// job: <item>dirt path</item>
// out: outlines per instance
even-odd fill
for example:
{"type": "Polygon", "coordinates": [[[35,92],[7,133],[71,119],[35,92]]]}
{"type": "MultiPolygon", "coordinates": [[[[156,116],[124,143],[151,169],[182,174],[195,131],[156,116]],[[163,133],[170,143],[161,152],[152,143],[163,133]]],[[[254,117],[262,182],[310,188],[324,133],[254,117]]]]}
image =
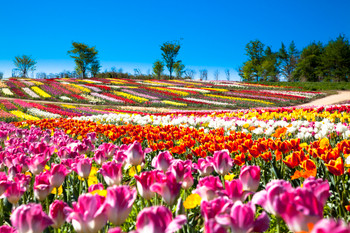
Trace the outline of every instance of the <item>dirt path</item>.
{"type": "Polygon", "coordinates": [[[326,105],[330,105],[339,103],[345,101],[350,100],[350,91],[338,91],[338,93],[333,95],[328,96],[320,99],[317,99],[311,102],[300,105],[298,106],[309,106],[326,105]]]}

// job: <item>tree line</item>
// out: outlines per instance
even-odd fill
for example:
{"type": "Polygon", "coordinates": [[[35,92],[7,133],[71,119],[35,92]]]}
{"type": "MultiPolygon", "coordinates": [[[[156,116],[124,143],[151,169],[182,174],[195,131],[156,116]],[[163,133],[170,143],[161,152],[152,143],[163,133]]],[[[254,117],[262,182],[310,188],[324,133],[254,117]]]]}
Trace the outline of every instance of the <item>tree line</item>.
{"type": "Polygon", "coordinates": [[[245,46],[246,55],[249,59],[237,70],[243,81],[278,81],[283,80],[291,82],[302,82],[306,81],[310,82],[329,81],[337,82],[344,81],[350,81],[350,45],[349,41],[344,35],[340,35],[334,40],[330,40],[326,45],[319,42],[312,42],[300,51],[296,47],[293,40],[287,48],[283,42],[278,51],[272,51],[272,47],[264,45],[260,40],[251,41],[245,46]]]}

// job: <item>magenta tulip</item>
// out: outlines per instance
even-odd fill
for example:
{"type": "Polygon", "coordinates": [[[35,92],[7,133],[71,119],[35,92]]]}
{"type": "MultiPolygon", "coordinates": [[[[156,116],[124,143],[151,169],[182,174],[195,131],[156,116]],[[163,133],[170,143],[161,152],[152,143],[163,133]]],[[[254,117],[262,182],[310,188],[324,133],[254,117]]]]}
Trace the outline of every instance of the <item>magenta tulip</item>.
{"type": "Polygon", "coordinates": [[[47,173],[42,173],[38,175],[35,177],[34,188],[34,197],[40,201],[46,200],[44,199],[51,193],[53,186],[51,186],[49,179],[49,172],[45,172],[47,173]]]}
{"type": "Polygon", "coordinates": [[[47,162],[50,159],[43,155],[38,154],[38,155],[33,156],[30,160],[29,164],[28,165],[30,171],[35,175],[37,175],[43,171],[47,162]]]}
{"type": "Polygon", "coordinates": [[[184,161],[179,159],[177,160],[173,160],[172,163],[168,169],[168,171],[172,173],[178,182],[182,182],[186,173],[191,173],[191,169],[192,165],[191,161],[188,160],[184,161]]]}
{"type": "Polygon", "coordinates": [[[143,151],[141,144],[139,142],[135,141],[134,143],[130,145],[126,151],[124,151],[124,153],[126,156],[126,160],[127,164],[134,166],[140,165],[144,160],[145,154],[151,152],[151,148],[147,148],[143,151]]]}
{"type": "Polygon", "coordinates": [[[83,158],[81,159],[77,159],[76,170],[79,176],[85,179],[87,179],[89,177],[91,170],[92,166],[91,159],[87,158],[83,158]]]}
{"type": "Polygon", "coordinates": [[[214,152],[213,159],[213,165],[216,172],[220,175],[225,175],[229,173],[233,166],[233,162],[232,158],[231,158],[228,150],[226,148],[225,150],[217,151],[214,152]]]}
{"type": "Polygon", "coordinates": [[[66,175],[70,174],[69,173],[68,169],[63,165],[61,164],[52,164],[52,166],[50,172],[50,178],[49,176],[50,183],[53,187],[57,188],[61,186],[63,183],[65,179],[66,175]]]}
{"type": "Polygon", "coordinates": [[[162,196],[165,202],[169,205],[174,205],[179,195],[181,188],[181,183],[178,183],[175,177],[172,173],[168,172],[165,177],[163,181],[161,181],[157,182],[152,185],[151,186],[151,191],[155,192],[162,196]]]}
{"type": "Polygon", "coordinates": [[[225,189],[223,193],[226,195],[234,202],[238,201],[238,200],[243,202],[252,192],[245,191],[243,188],[243,184],[242,184],[241,180],[235,179],[237,180],[227,181],[225,183],[225,189]]]}
{"type": "Polygon", "coordinates": [[[156,182],[161,180],[161,176],[162,177],[166,176],[160,172],[162,171],[152,170],[154,171],[149,171],[143,172],[139,175],[135,175],[134,178],[136,179],[136,183],[138,192],[144,199],[149,200],[155,196],[155,192],[151,191],[151,185],[152,185],[156,182]]]}
{"type": "Polygon", "coordinates": [[[14,228],[11,227],[7,225],[2,225],[4,226],[0,226],[0,233],[18,233],[18,231],[14,228]]]}
{"type": "Polygon", "coordinates": [[[152,165],[155,169],[162,170],[164,172],[166,172],[169,167],[170,166],[173,159],[173,158],[169,151],[162,151],[164,152],[159,152],[159,154],[155,157],[152,160],[152,165]]]}
{"type": "Polygon", "coordinates": [[[107,217],[104,204],[104,198],[98,195],[94,195],[87,193],[89,194],[83,194],[79,196],[77,203],[73,201],[73,208],[65,207],[64,210],[67,214],[67,222],[71,222],[75,230],[79,233],[97,233],[105,225],[107,221],[107,217]]]}
{"type": "Polygon", "coordinates": [[[111,143],[104,143],[100,145],[97,150],[99,151],[103,151],[105,155],[107,158],[111,158],[115,153],[118,148],[118,147],[111,143]]]}
{"type": "Polygon", "coordinates": [[[115,161],[111,161],[111,162],[104,163],[99,171],[103,176],[104,179],[108,186],[116,185],[120,185],[120,184],[122,180],[122,176],[123,168],[122,169],[123,164],[114,162],[115,161]]]}
{"type": "Polygon", "coordinates": [[[12,205],[16,205],[22,196],[24,194],[25,190],[19,183],[11,182],[8,186],[5,193],[3,194],[12,205]]]}
{"type": "Polygon", "coordinates": [[[104,190],[104,185],[100,183],[96,183],[98,184],[92,184],[90,187],[89,185],[88,192],[92,192],[96,190],[104,190]]]}
{"type": "Polygon", "coordinates": [[[331,219],[322,219],[316,223],[310,233],[350,233],[350,229],[349,225],[344,222],[340,220],[336,221],[331,219]]]}
{"type": "Polygon", "coordinates": [[[263,232],[267,230],[269,226],[269,220],[268,215],[264,212],[255,220],[255,205],[251,203],[244,204],[240,201],[236,201],[231,209],[230,214],[225,214],[219,215],[215,217],[216,221],[223,226],[231,228],[231,232],[247,233],[252,232],[263,232]]]}
{"type": "Polygon", "coordinates": [[[107,188],[107,194],[105,202],[106,213],[109,221],[113,223],[115,225],[120,226],[128,217],[131,211],[134,202],[137,196],[137,191],[134,189],[132,189],[128,186],[115,186],[107,188]]]}
{"type": "Polygon", "coordinates": [[[136,233],[173,233],[177,231],[182,228],[182,227],[186,222],[186,215],[179,215],[173,219],[171,211],[167,208],[163,206],[155,206],[153,207],[145,208],[141,211],[139,213],[137,217],[136,226],[136,233]]]}
{"type": "Polygon", "coordinates": [[[105,156],[105,152],[101,150],[97,150],[96,152],[95,150],[94,156],[93,160],[94,158],[94,160],[98,165],[102,165],[105,161],[107,161],[108,158],[105,156]]]}
{"type": "Polygon", "coordinates": [[[192,175],[191,170],[188,170],[184,175],[182,183],[182,188],[186,190],[192,187],[194,183],[194,179],[192,175]]]}
{"type": "Polygon", "coordinates": [[[116,228],[112,228],[108,230],[108,233],[122,233],[122,230],[118,227],[114,227],[116,228]]]}
{"type": "Polygon", "coordinates": [[[31,203],[26,205],[22,205],[15,209],[10,218],[12,225],[13,226],[17,229],[18,233],[39,233],[43,232],[46,228],[52,224],[53,224],[52,220],[50,219],[42,209],[42,205],[38,204],[31,203]]]}
{"type": "Polygon", "coordinates": [[[199,175],[204,177],[205,176],[209,176],[214,170],[213,163],[212,165],[212,160],[213,158],[208,156],[206,159],[200,158],[198,160],[196,169],[197,167],[199,174],[199,175]]]}
{"type": "Polygon", "coordinates": [[[52,227],[55,228],[60,228],[64,223],[66,221],[67,215],[64,210],[64,208],[68,206],[67,203],[64,202],[60,200],[56,200],[50,205],[49,216],[52,219],[53,223],[52,227]]]}
{"type": "Polygon", "coordinates": [[[243,185],[243,189],[246,191],[256,192],[259,186],[260,180],[260,167],[258,166],[244,166],[246,165],[242,166],[239,177],[243,185]]]}
{"type": "Polygon", "coordinates": [[[10,184],[12,182],[8,181],[6,174],[7,173],[1,172],[0,173],[0,196],[4,193],[10,184]]]}
{"type": "Polygon", "coordinates": [[[233,202],[229,199],[222,197],[220,197],[210,201],[203,201],[201,204],[201,213],[204,218],[205,222],[209,221],[210,220],[215,220],[215,217],[220,214],[229,214],[231,209],[233,205],[233,202]]]}
{"type": "Polygon", "coordinates": [[[193,192],[193,193],[197,193],[201,197],[202,201],[209,201],[219,196],[220,192],[224,191],[223,190],[223,187],[219,177],[209,176],[205,177],[200,179],[196,188],[193,192]]]}

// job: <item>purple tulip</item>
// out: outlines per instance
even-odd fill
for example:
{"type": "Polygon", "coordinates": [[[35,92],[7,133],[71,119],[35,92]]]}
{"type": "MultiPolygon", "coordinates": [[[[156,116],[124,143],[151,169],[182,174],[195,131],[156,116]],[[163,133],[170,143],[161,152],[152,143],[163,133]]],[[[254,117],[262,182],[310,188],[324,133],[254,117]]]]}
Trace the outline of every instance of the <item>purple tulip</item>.
{"type": "Polygon", "coordinates": [[[214,170],[214,168],[212,162],[213,158],[208,156],[206,159],[200,158],[198,159],[197,166],[198,171],[200,176],[209,176],[214,170]]]}
{"type": "Polygon", "coordinates": [[[164,152],[159,152],[159,154],[155,157],[152,160],[152,165],[155,169],[162,170],[164,172],[166,172],[169,167],[170,166],[173,159],[173,158],[169,151],[162,151],[164,152]]]}
{"type": "Polygon", "coordinates": [[[173,219],[171,211],[167,208],[163,206],[155,206],[153,207],[145,208],[141,211],[139,213],[137,217],[136,226],[136,233],[150,233],[148,232],[157,233],[173,233],[177,231],[182,228],[182,227],[186,222],[186,215],[179,215],[173,219]]]}
{"type": "Polygon", "coordinates": [[[202,201],[209,201],[219,196],[219,193],[223,191],[223,187],[219,177],[209,176],[205,177],[200,179],[196,188],[193,192],[193,193],[197,193],[201,197],[202,201]]]}
{"type": "Polygon", "coordinates": [[[260,167],[258,166],[244,166],[246,165],[242,166],[241,171],[239,177],[243,185],[243,189],[246,191],[256,192],[259,186],[260,180],[260,167]]]}
{"type": "Polygon", "coordinates": [[[38,204],[31,203],[26,205],[22,205],[15,209],[10,218],[12,225],[13,226],[17,229],[18,233],[29,233],[27,232],[35,233],[39,233],[43,232],[46,228],[52,224],[53,224],[52,220],[48,217],[42,209],[42,205],[38,204]]]}
{"type": "Polygon", "coordinates": [[[52,227],[55,228],[59,228],[63,225],[66,220],[67,216],[65,212],[64,213],[64,208],[68,206],[67,203],[64,202],[60,200],[56,200],[50,205],[49,216],[53,221],[53,223],[52,227]]]}
{"type": "Polygon", "coordinates": [[[179,193],[181,189],[181,183],[178,183],[175,177],[172,173],[168,172],[162,181],[156,182],[155,184],[151,185],[151,191],[155,192],[162,196],[165,202],[169,205],[174,205],[179,195],[179,193]]]}
{"type": "Polygon", "coordinates": [[[64,210],[67,215],[67,222],[71,221],[74,228],[78,233],[97,233],[105,225],[107,221],[107,217],[104,204],[104,198],[98,195],[94,195],[87,193],[89,194],[83,194],[79,196],[77,203],[73,201],[73,208],[65,207],[64,210]]]}
{"type": "Polygon", "coordinates": [[[141,144],[139,142],[135,141],[134,143],[130,145],[126,151],[124,151],[124,155],[125,154],[127,158],[126,159],[127,164],[134,166],[140,165],[144,160],[145,154],[151,152],[151,148],[147,148],[143,151],[141,144]]]}
{"type": "Polygon", "coordinates": [[[120,184],[122,180],[123,167],[122,169],[123,164],[114,162],[115,161],[111,161],[103,164],[99,172],[103,175],[104,179],[108,186],[116,185],[120,185],[120,184]]]}
{"type": "Polygon", "coordinates": [[[57,188],[61,186],[63,183],[65,179],[66,175],[70,174],[69,173],[69,172],[65,166],[61,164],[52,164],[52,166],[50,172],[50,178],[49,176],[50,183],[53,187],[57,188]]]}
{"type": "Polygon", "coordinates": [[[236,201],[231,209],[230,214],[225,214],[219,215],[215,217],[216,221],[223,226],[231,228],[231,232],[247,233],[252,232],[263,232],[267,230],[269,226],[269,220],[268,215],[264,212],[255,220],[255,205],[251,203],[244,204],[240,201],[236,201]]]}
{"type": "Polygon", "coordinates": [[[226,148],[225,150],[217,151],[214,152],[213,159],[213,165],[216,172],[220,175],[225,175],[229,173],[233,166],[233,162],[232,158],[231,158],[228,150],[226,148]]]}
{"type": "Polygon", "coordinates": [[[128,186],[115,186],[107,188],[107,194],[105,202],[106,213],[109,221],[113,223],[115,225],[120,226],[128,217],[131,211],[134,202],[137,196],[137,191],[134,189],[132,189],[128,186]]]}

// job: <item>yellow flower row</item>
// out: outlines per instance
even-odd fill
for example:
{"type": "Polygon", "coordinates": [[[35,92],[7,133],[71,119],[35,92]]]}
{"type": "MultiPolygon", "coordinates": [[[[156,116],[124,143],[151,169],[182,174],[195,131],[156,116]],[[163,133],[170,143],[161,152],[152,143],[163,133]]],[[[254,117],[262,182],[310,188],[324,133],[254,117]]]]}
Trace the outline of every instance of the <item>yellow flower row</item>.
{"type": "Polygon", "coordinates": [[[17,110],[13,111],[10,111],[10,113],[20,118],[27,120],[40,120],[40,118],[29,115],[17,110]]]}
{"type": "Polygon", "coordinates": [[[72,105],[68,104],[63,104],[60,106],[71,109],[75,109],[76,107],[72,105]]]}
{"type": "Polygon", "coordinates": [[[210,94],[205,94],[205,96],[213,97],[216,98],[227,99],[243,101],[248,101],[262,103],[270,105],[273,105],[274,103],[266,101],[254,99],[242,98],[237,97],[225,96],[210,94]]]}
{"type": "Polygon", "coordinates": [[[86,93],[90,93],[92,91],[90,89],[83,87],[79,85],[73,84],[69,84],[72,86],[86,93]]]}
{"type": "Polygon", "coordinates": [[[33,91],[37,93],[39,95],[44,98],[51,98],[51,95],[50,95],[38,87],[36,86],[32,86],[34,87],[31,87],[33,91]]]}
{"type": "Polygon", "coordinates": [[[148,83],[161,85],[166,86],[172,86],[174,85],[170,83],[160,82],[147,80],[145,81],[144,82],[144,83],[148,83]]]}
{"type": "Polygon", "coordinates": [[[32,80],[29,81],[37,85],[43,85],[43,83],[38,81],[32,80]]]}
{"type": "Polygon", "coordinates": [[[180,103],[172,101],[166,100],[164,100],[160,102],[164,103],[176,106],[186,106],[188,105],[184,103],[180,103]]]}
{"type": "Polygon", "coordinates": [[[149,88],[157,90],[160,90],[172,93],[181,95],[182,96],[188,96],[189,94],[188,92],[176,90],[171,89],[167,88],[153,87],[147,87],[149,88]]]}
{"type": "Polygon", "coordinates": [[[114,91],[115,94],[126,98],[129,99],[134,100],[138,102],[142,102],[141,103],[146,101],[150,101],[148,99],[140,97],[126,93],[117,91],[114,91]]]}
{"type": "Polygon", "coordinates": [[[230,90],[219,88],[202,88],[202,89],[214,91],[227,92],[230,90]]]}

